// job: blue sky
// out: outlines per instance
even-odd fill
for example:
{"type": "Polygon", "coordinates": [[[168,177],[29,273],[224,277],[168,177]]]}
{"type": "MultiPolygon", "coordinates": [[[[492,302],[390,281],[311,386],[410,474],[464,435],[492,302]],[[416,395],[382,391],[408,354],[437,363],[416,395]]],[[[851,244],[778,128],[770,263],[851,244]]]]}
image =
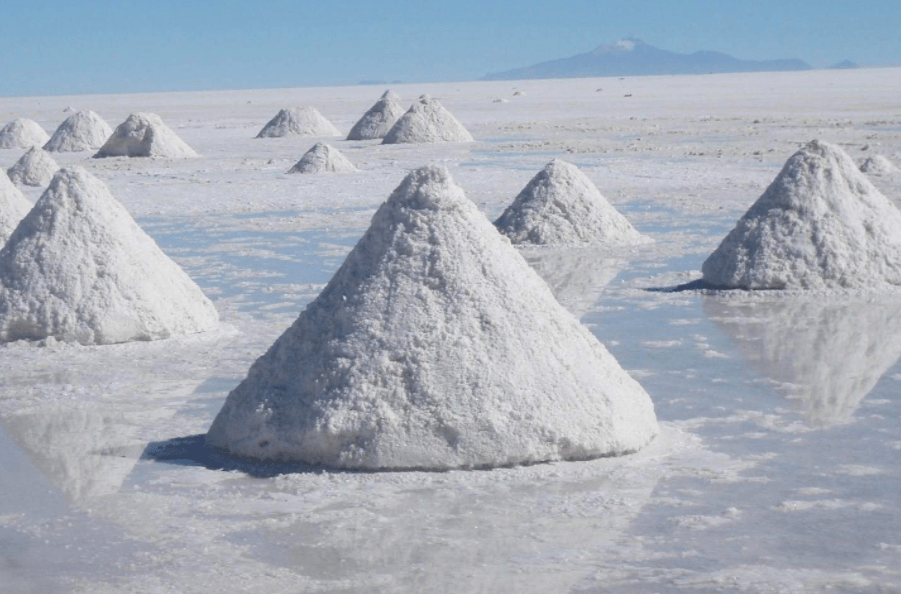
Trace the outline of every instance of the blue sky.
{"type": "Polygon", "coordinates": [[[405,0],[356,1],[218,0],[4,0],[0,14],[0,95],[26,95],[279,87],[348,84],[368,79],[413,82],[471,80],[493,72],[581,53],[623,37],[634,37],[661,48],[679,52],[718,50],[746,59],[799,58],[820,67],[848,58],[867,66],[901,64],[901,0],[555,0],[464,0],[436,2],[405,0]]]}

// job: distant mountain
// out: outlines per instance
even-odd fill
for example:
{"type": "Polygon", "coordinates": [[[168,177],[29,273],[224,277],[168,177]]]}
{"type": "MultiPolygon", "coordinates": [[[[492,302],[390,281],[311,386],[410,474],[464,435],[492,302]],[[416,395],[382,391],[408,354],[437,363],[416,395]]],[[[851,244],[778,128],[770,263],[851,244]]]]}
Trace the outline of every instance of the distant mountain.
{"type": "Polygon", "coordinates": [[[700,51],[690,54],[681,54],[656,48],[636,39],[623,39],[608,45],[603,45],[590,52],[570,57],[544,62],[527,67],[489,74],[482,80],[504,80],[589,77],[655,75],[774,71],[808,70],[812,67],[800,59],[788,59],[757,61],[739,59],[719,52],[709,51],[700,51]]]}
{"type": "Polygon", "coordinates": [[[826,68],[829,69],[856,69],[860,67],[859,64],[849,60],[845,60],[843,61],[832,65],[826,68]]]}

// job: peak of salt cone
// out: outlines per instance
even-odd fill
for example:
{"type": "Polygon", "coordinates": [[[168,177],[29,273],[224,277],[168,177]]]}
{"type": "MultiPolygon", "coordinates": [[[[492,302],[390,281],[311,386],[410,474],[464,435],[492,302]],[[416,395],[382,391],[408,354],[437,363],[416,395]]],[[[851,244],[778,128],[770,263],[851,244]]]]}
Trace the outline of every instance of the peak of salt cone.
{"type": "Polygon", "coordinates": [[[315,137],[329,137],[342,135],[337,128],[317,110],[312,107],[297,107],[288,109],[283,109],[264,126],[255,138],[265,138],[290,136],[315,137]]]}
{"type": "Polygon", "coordinates": [[[439,166],[413,170],[374,216],[370,227],[320,295],[251,368],[247,377],[229,396],[206,436],[208,445],[240,457],[263,460],[286,460],[348,468],[393,469],[413,468],[436,469],[486,467],[564,459],[582,459],[633,452],[648,443],[658,431],[652,403],[640,385],[625,372],[597,339],[557,302],[546,285],[439,166]]]}
{"type": "Polygon", "coordinates": [[[45,130],[38,124],[32,120],[24,118],[19,118],[5,125],[0,132],[0,149],[23,148],[30,148],[34,146],[42,146],[48,141],[49,137],[45,130]]]}
{"type": "Polygon", "coordinates": [[[771,289],[858,289],[901,284],[901,213],[859,170],[851,158],[836,145],[814,140],[792,156],[776,178],[704,263],[702,269],[705,282],[718,288],[771,289]]]}
{"type": "Polygon", "coordinates": [[[551,162],[530,181],[495,223],[496,227],[514,243],[544,245],[605,244],[632,244],[648,241],[607,201],[590,180],[575,166],[558,158],[551,162]]]}
{"type": "Polygon", "coordinates": [[[157,114],[139,112],[130,115],[123,123],[119,125],[94,156],[94,158],[119,157],[148,157],[179,158],[198,157],[197,153],[179,138],[163,121],[157,114]]]}
{"type": "Polygon", "coordinates": [[[424,95],[416,101],[406,113],[402,115],[384,137],[382,144],[415,143],[453,142],[466,142],[473,141],[473,137],[459,121],[436,100],[424,95]]]}
{"type": "Polygon", "coordinates": [[[46,151],[37,146],[32,146],[7,172],[11,181],[19,185],[25,185],[38,187],[47,185],[59,169],[58,165],[46,151]]]}
{"type": "Polygon", "coordinates": [[[44,146],[44,150],[55,152],[73,152],[99,149],[114,132],[111,128],[96,112],[85,110],[73,114],[61,123],[50,139],[44,146]]]}
{"type": "Polygon", "coordinates": [[[318,142],[309,150],[304,155],[287,173],[345,173],[357,171],[357,168],[338,150],[323,142],[318,142]]]}
{"type": "Polygon", "coordinates": [[[80,167],[60,169],[36,204],[18,226],[0,253],[0,341],[40,340],[51,336],[59,340],[90,345],[156,339],[213,329],[219,320],[215,308],[179,266],[169,259],[135,222],[102,182],[80,167]]]}
{"type": "Polygon", "coordinates": [[[387,89],[380,98],[380,100],[387,100],[389,99],[398,102],[401,100],[400,96],[393,91],[389,89],[387,89]]]}
{"type": "Polygon", "coordinates": [[[0,169],[0,250],[4,246],[15,228],[31,209],[32,205],[10,180],[5,172],[0,169]]]}
{"type": "Polygon", "coordinates": [[[889,159],[882,155],[875,155],[864,160],[860,167],[860,171],[869,174],[882,175],[895,173],[900,170],[889,159]]]}
{"type": "Polygon", "coordinates": [[[349,132],[346,140],[363,140],[383,138],[397,121],[405,113],[399,102],[399,97],[388,89],[382,96],[360,119],[349,132]]]}

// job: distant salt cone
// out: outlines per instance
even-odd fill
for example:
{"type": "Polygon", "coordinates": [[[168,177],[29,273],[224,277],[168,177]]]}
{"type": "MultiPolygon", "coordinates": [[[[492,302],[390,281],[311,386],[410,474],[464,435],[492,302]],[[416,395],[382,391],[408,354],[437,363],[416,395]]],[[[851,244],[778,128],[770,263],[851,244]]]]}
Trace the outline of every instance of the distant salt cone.
{"type": "Polygon", "coordinates": [[[61,169],[34,207],[17,227],[0,253],[0,341],[37,340],[49,337],[87,345],[158,339],[213,329],[218,324],[218,315],[212,304],[181,268],[167,257],[113,197],[105,185],[81,167],[61,169]]]}
{"type": "Polygon", "coordinates": [[[901,212],[862,174],[849,156],[836,145],[813,140],[789,159],[778,176],[704,263],[702,269],[704,281],[711,286],[721,288],[767,289],[856,289],[901,284],[901,212]]]}
{"type": "Polygon", "coordinates": [[[287,173],[306,173],[310,174],[327,173],[345,173],[357,171],[357,168],[339,151],[327,144],[319,142],[310,149],[287,173]]]}
{"type": "Polygon", "coordinates": [[[382,144],[417,143],[456,142],[464,142],[473,141],[473,137],[459,121],[436,100],[424,94],[394,125],[384,137],[382,144]]]}
{"type": "Polygon", "coordinates": [[[646,242],[650,239],[639,233],[603,196],[589,179],[575,166],[559,159],[555,159],[533,178],[498,219],[495,223],[496,227],[514,243],[543,245],[610,244],[632,244],[646,242]]]}
{"type": "Polygon", "coordinates": [[[34,146],[25,153],[7,172],[11,181],[16,184],[39,187],[48,185],[54,174],[59,170],[59,166],[48,153],[38,146],[34,146]]]}
{"type": "Polygon", "coordinates": [[[25,148],[30,148],[34,146],[41,147],[48,141],[49,137],[46,131],[38,124],[30,119],[21,118],[10,122],[0,130],[0,149],[25,148]]]}
{"type": "Polygon", "coordinates": [[[289,109],[282,109],[273,119],[268,122],[258,134],[256,138],[267,138],[291,136],[312,137],[330,137],[341,136],[340,131],[314,107],[297,107],[289,109]]]}
{"type": "Polygon", "coordinates": [[[6,173],[0,170],[0,250],[4,246],[15,228],[31,209],[32,205],[8,178],[6,173]]]}
{"type": "Polygon", "coordinates": [[[898,167],[893,164],[889,159],[881,155],[876,155],[867,158],[860,166],[860,171],[868,174],[883,175],[895,173],[899,171],[898,167]]]}
{"type": "Polygon", "coordinates": [[[146,157],[181,158],[198,157],[197,153],[181,140],[163,121],[158,115],[151,113],[142,113],[138,112],[130,115],[123,123],[119,125],[94,156],[94,158],[119,157],[146,157]]]}
{"type": "Polygon", "coordinates": [[[425,167],[410,173],[374,216],[370,227],[321,294],[251,368],[246,379],[230,394],[206,436],[208,445],[248,459],[290,461],[346,468],[387,469],[438,469],[488,467],[566,459],[585,459],[634,452],[648,443],[658,430],[651,400],[594,336],[555,300],[547,285],[456,186],[445,168],[425,167]]]}
{"type": "Polygon", "coordinates": [[[404,114],[404,110],[400,103],[397,95],[388,89],[382,96],[360,119],[353,127],[348,135],[346,140],[364,140],[384,138],[399,118],[404,114]]]}
{"type": "Polygon", "coordinates": [[[48,142],[43,146],[44,150],[55,152],[75,152],[99,149],[114,132],[111,128],[99,115],[92,111],[86,110],[75,113],[62,122],[48,142]]]}

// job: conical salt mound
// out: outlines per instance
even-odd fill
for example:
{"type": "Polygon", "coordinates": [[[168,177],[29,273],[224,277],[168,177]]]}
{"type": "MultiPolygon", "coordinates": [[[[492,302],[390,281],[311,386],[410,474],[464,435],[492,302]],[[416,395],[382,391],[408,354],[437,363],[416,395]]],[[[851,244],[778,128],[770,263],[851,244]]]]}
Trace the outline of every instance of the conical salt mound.
{"type": "Polygon", "coordinates": [[[770,289],[821,289],[862,288],[883,285],[901,285],[901,213],[859,170],[851,158],[837,146],[815,140],[794,154],[787,162],[778,176],[703,264],[703,278],[708,285],[719,288],[770,289]]]}
{"type": "Polygon", "coordinates": [[[500,232],[507,236],[513,243],[545,245],[602,244],[629,244],[645,242],[649,239],[640,234],[603,196],[592,183],[576,166],[555,158],[529,182],[495,223],[500,232]]]}
{"type": "Polygon", "coordinates": [[[314,107],[296,107],[289,109],[283,109],[262,128],[256,138],[265,138],[290,136],[313,137],[326,137],[341,136],[340,131],[314,107]]]}
{"type": "Polygon", "coordinates": [[[865,173],[878,175],[891,174],[899,171],[898,167],[893,164],[889,159],[881,155],[876,155],[867,158],[860,166],[860,171],[865,173]]]}
{"type": "Polygon", "coordinates": [[[99,115],[92,111],[86,110],[75,113],[62,122],[48,142],[43,147],[46,151],[57,152],[74,152],[99,149],[113,133],[111,128],[99,115]]]}
{"type": "Polygon", "coordinates": [[[119,125],[94,156],[94,158],[117,157],[148,157],[179,158],[198,157],[197,153],[179,138],[155,113],[138,113],[130,114],[123,123],[119,125]]]}
{"type": "Polygon", "coordinates": [[[382,144],[415,143],[453,142],[462,142],[473,141],[473,137],[459,121],[436,100],[424,95],[398,120],[385,136],[382,144]]]}
{"type": "Polygon", "coordinates": [[[218,315],[212,304],[181,268],[166,256],[112,195],[104,184],[80,167],[61,169],[54,177],[49,187],[16,229],[0,253],[0,341],[39,340],[48,337],[87,345],[158,339],[213,329],[217,325],[218,315]]]}
{"type": "Polygon", "coordinates": [[[405,113],[399,102],[399,97],[388,89],[382,96],[360,119],[353,127],[348,135],[346,140],[364,140],[384,138],[400,117],[405,113]]]}
{"type": "Polygon", "coordinates": [[[357,171],[357,168],[338,150],[325,143],[319,142],[308,151],[304,155],[287,173],[344,173],[357,171]]]}
{"type": "Polygon", "coordinates": [[[38,146],[34,146],[25,153],[7,172],[11,181],[16,184],[40,187],[48,184],[55,173],[59,170],[59,166],[48,153],[38,146]]]}
{"type": "Polygon", "coordinates": [[[11,182],[4,171],[0,170],[0,248],[3,247],[17,225],[28,213],[31,209],[32,205],[16,187],[11,182]]]}
{"type": "Polygon", "coordinates": [[[445,168],[425,167],[410,173],[374,216],[370,227],[321,294],[251,368],[246,379],[230,394],[206,436],[208,445],[250,459],[295,461],[344,468],[393,469],[437,469],[486,467],[564,459],[583,459],[634,452],[650,442],[658,428],[649,395],[619,365],[598,340],[555,300],[548,287],[452,181],[445,168]]]}
{"type": "Polygon", "coordinates": [[[38,124],[31,119],[20,118],[6,124],[0,131],[0,149],[23,148],[30,148],[34,146],[43,146],[49,138],[47,132],[38,124]]]}

